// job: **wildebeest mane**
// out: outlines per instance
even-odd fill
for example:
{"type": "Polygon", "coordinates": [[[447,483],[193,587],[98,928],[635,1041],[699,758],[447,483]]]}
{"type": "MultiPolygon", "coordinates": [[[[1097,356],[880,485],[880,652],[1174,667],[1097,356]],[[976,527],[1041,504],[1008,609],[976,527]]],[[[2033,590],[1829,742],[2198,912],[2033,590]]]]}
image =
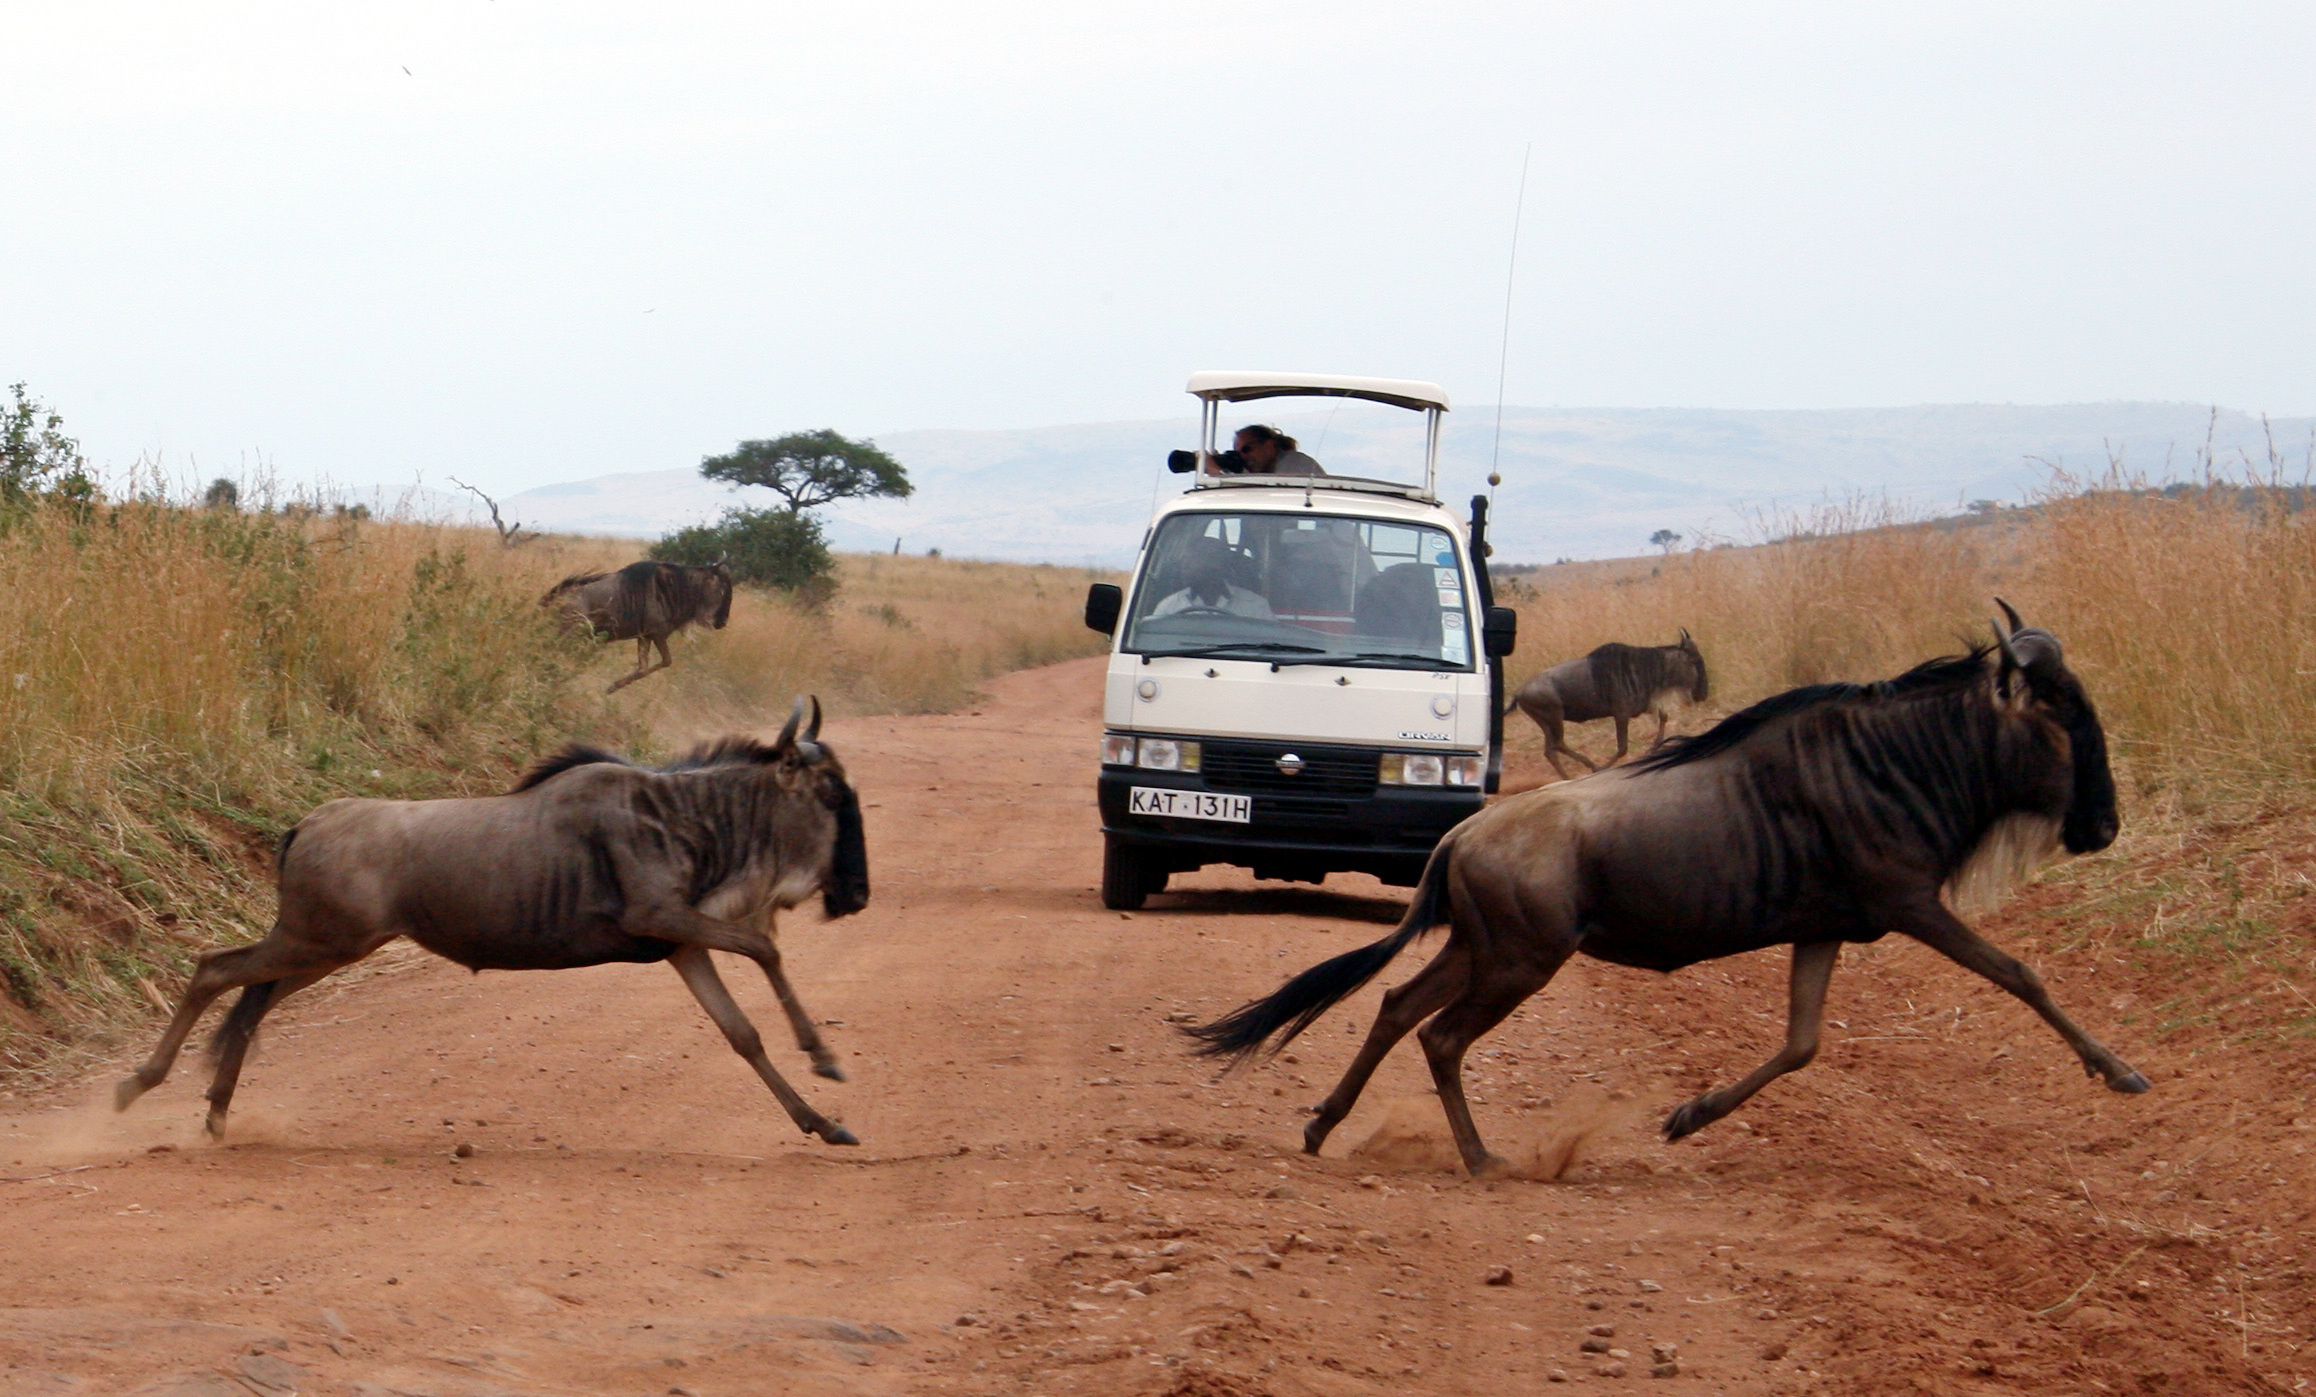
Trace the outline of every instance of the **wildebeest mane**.
{"type": "Polygon", "coordinates": [[[1804,686],[1767,698],[1727,718],[1702,733],[1671,739],[1632,765],[1636,772],[1663,770],[1708,758],[1733,748],[1774,721],[1800,712],[1849,700],[1882,701],[1958,691],[1983,682],[1987,676],[1985,661],[1991,647],[1976,647],[1966,654],[1930,659],[1893,678],[1865,684],[1840,682],[1804,686]]]}
{"type": "Polygon", "coordinates": [[[703,742],[684,755],[658,769],[664,773],[702,770],[723,765],[765,765],[777,759],[781,750],[752,737],[741,735],[730,735],[708,742],[703,742]]]}
{"type": "Polygon", "coordinates": [[[581,766],[604,763],[626,766],[635,765],[622,756],[590,745],[574,742],[536,763],[509,789],[508,794],[516,794],[530,790],[567,771],[581,766]]]}

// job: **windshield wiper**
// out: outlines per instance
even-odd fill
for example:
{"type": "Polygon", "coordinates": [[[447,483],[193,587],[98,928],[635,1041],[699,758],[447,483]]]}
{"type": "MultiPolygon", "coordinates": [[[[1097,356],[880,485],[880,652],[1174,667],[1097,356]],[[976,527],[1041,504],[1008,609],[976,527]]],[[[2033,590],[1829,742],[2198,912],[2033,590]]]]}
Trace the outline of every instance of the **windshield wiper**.
{"type": "Polygon", "coordinates": [[[1189,657],[1219,657],[1234,651],[1247,650],[1280,651],[1319,655],[1325,653],[1322,647],[1271,641],[1254,641],[1250,640],[1201,647],[1141,652],[1144,664],[1154,658],[1189,657]]]}
{"type": "Polygon", "coordinates": [[[1390,662],[1412,662],[1415,667],[1430,669],[1461,668],[1446,663],[1437,656],[1396,652],[1358,652],[1350,655],[1334,654],[1308,659],[1290,659],[1274,661],[1274,668],[1308,664],[1330,664],[1352,667],[1390,662]]]}

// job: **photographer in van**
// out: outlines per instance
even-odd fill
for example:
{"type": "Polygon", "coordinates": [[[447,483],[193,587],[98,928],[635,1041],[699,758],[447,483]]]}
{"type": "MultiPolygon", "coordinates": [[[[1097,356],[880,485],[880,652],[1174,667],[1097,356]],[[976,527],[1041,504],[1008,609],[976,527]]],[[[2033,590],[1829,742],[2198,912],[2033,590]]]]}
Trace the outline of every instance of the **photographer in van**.
{"type": "Polygon", "coordinates": [[[1327,473],[1312,457],[1299,451],[1296,439],[1269,425],[1249,424],[1235,433],[1233,449],[1209,459],[1205,469],[1208,474],[1249,474],[1295,476],[1322,476],[1327,473]]]}

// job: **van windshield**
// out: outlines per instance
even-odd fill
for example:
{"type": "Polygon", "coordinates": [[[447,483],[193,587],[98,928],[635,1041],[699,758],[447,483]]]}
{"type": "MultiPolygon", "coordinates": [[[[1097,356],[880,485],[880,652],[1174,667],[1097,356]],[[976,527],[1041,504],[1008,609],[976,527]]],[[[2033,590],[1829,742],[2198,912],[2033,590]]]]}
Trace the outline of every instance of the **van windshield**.
{"type": "Polygon", "coordinates": [[[1282,665],[1309,663],[1415,669],[1470,669],[1472,660],[1468,607],[1453,540],[1443,529],[1371,519],[1309,514],[1199,512],[1175,514],[1161,524],[1146,553],[1123,651],[1147,655],[1194,655],[1268,660],[1282,665]]]}

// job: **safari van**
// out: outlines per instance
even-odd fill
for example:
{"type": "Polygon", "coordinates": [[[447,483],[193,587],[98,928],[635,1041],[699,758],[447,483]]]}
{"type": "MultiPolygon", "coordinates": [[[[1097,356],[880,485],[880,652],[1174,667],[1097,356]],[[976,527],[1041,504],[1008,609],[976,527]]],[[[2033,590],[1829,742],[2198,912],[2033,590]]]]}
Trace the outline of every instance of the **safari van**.
{"type": "Polygon", "coordinates": [[[1094,584],[1086,601],[1086,624],[1114,638],[1105,684],[1099,799],[1105,848],[1101,897],[1110,909],[1136,909],[1174,874],[1217,863],[1249,868],[1256,877],[1319,883],[1331,872],[1356,871],[1412,887],[1439,838],[1495,791],[1501,767],[1503,659],[1514,647],[1516,614],[1495,606],[1486,566],[1486,497],[1462,520],[1437,501],[1438,454],[1447,396],[1431,382],[1312,374],[1197,372],[1187,386],[1201,404],[1200,448],[1171,453],[1170,468],[1191,477],[1186,491],[1159,508],[1144,537],[1130,585],[1094,584]],[[1219,449],[1225,411],[1233,405],[1290,397],[1334,400],[1299,442],[1261,423],[1232,429],[1241,441],[1269,433],[1268,451],[1219,449]],[[1337,425],[1342,409],[1354,409],[1366,426],[1337,425]]]}

